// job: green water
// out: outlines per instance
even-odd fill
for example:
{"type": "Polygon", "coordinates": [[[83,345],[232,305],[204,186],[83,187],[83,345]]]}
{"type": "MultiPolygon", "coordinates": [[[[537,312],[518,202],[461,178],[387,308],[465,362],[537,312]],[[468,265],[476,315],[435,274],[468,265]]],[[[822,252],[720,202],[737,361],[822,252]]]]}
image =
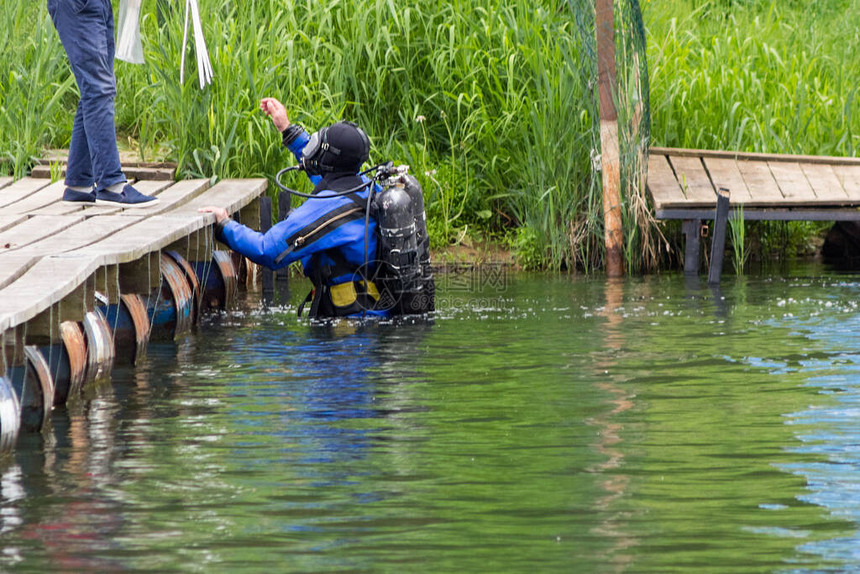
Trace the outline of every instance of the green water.
{"type": "Polygon", "coordinates": [[[858,350],[860,278],[808,268],[768,277],[724,278],[720,292],[676,274],[607,284],[604,279],[467,273],[440,279],[439,315],[434,324],[314,327],[295,317],[294,305],[260,309],[252,292],[235,312],[206,318],[194,334],[174,344],[154,344],[137,368],[117,367],[111,380],[54,413],[50,430],[22,438],[15,454],[0,465],[0,570],[11,572],[153,571],[160,572],[807,572],[860,570],[860,356],[858,350]]]}

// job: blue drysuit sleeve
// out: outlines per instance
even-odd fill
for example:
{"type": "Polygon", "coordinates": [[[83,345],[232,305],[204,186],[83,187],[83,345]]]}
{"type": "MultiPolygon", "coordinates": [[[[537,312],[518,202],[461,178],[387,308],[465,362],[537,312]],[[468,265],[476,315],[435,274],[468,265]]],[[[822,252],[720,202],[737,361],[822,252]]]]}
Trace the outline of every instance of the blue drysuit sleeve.
{"type": "MultiPolygon", "coordinates": [[[[374,254],[376,245],[375,232],[376,223],[372,217],[365,231],[363,212],[354,212],[354,219],[329,231],[319,240],[310,242],[299,248],[290,249],[289,240],[304,230],[313,229],[330,212],[340,208],[352,209],[352,202],[344,197],[326,198],[324,192],[320,196],[309,199],[303,204],[292,211],[286,219],[278,223],[265,233],[260,233],[232,220],[226,221],[221,228],[217,238],[233,250],[247,257],[254,262],[272,269],[281,268],[297,260],[303,259],[317,252],[329,249],[347,247],[351,250],[363,249],[365,234],[369,235],[369,254],[374,254]]],[[[366,197],[367,189],[358,196],[366,197]]]]}
{"type": "MultiPolygon", "coordinates": [[[[354,203],[346,197],[326,198],[330,192],[323,191],[318,195],[305,201],[302,205],[293,210],[286,219],[278,223],[264,234],[232,220],[227,221],[219,228],[218,239],[232,249],[256,263],[272,269],[282,268],[297,260],[303,260],[318,252],[334,248],[343,248],[349,260],[363,261],[365,240],[367,239],[368,254],[373,255],[376,249],[375,220],[371,218],[366,229],[363,213],[356,212],[354,203]],[[336,210],[348,210],[354,212],[348,222],[327,232],[324,237],[300,247],[290,248],[289,241],[300,233],[304,233],[317,227],[326,220],[327,214],[336,210]]],[[[286,147],[299,159],[311,136],[303,131],[286,147]]],[[[317,186],[321,180],[321,176],[311,176],[310,180],[317,186]]],[[[362,199],[367,197],[368,189],[355,194],[362,199]]]]}

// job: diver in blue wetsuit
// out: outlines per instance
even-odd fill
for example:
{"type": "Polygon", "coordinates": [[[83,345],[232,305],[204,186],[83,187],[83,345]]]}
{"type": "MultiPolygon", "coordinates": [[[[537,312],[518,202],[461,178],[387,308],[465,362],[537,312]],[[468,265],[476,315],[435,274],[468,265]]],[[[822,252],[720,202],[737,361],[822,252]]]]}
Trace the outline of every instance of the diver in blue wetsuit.
{"type": "MultiPolygon", "coordinates": [[[[376,280],[378,210],[372,211],[368,205],[369,197],[380,190],[377,184],[358,172],[369,156],[370,143],[366,134],[354,123],[341,121],[310,135],[301,127],[290,123],[285,107],[274,98],[264,98],[260,105],[282,135],[284,145],[295,155],[315,186],[310,198],[263,235],[231,219],[224,208],[206,207],[200,210],[216,216],[216,237],[233,250],[270,269],[277,269],[301,260],[304,274],[311,279],[314,289],[309,297],[311,303],[310,314],[311,318],[399,314],[401,296],[384,298],[376,280]]],[[[421,304],[430,298],[422,293],[421,304]]],[[[409,261],[417,266],[417,258],[409,261]]]]}

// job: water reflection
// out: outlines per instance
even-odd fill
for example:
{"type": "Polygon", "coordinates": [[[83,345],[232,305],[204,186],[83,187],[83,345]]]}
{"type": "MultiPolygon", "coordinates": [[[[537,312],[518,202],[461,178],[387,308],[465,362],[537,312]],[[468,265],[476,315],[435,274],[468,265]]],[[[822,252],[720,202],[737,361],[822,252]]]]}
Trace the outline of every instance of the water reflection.
{"type": "Polygon", "coordinates": [[[802,445],[792,450],[807,459],[810,455],[818,455],[810,460],[784,465],[785,469],[805,478],[808,491],[798,499],[826,508],[835,519],[850,521],[854,527],[849,531],[828,539],[803,543],[800,547],[802,551],[816,554],[829,561],[837,561],[855,567],[860,561],[860,465],[860,429],[856,423],[860,414],[860,355],[855,353],[860,318],[853,312],[849,317],[843,317],[837,321],[828,318],[806,322],[801,326],[809,340],[833,351],[825,356],[803,362],[803,369],[808,377],[808,385],[817,390],[824,399],[806,410],[790,414],[788,422],[795,429],[802,445]]]}
{"type": "Polygon", "coordinates": [[[89,389],[83,399],[55,412],[49,433],[25,436],[17,452],[0,466],[0,569],[25,572],[142,570],[203,571],[663,572],[680,570],[701,572],[857,569],[857,435],[851,427],[858,404],[853,381],[860,359],[852,353],[856,286],[812,279],[723,281],[720,293],[674,276],[614,281],[523,276],[492,301],[456,292],[434,325],[397,326],[343,322],[317,327],[295,319],[293,308],[247,309],[207,319],[198,332],[176,343],[152,344],[137,368],[116,368],[111,384],[89,389]]]}
{"type": "Polygon", "coordinates": [[[628,527],[629,514],[624,510],[615,510],[615,502],[627,494],[630,478],[624,471],[626,449],[622,445],[623,423],[618,421],[618,416],[634,407],[635,394],[623,384],[627,381],[617,380],[613,370],[618,360],[618,354],[625,346],[625,333],[623,328],[624,282],[618,279],[608,279],[606,286],[606,301],[600,314],[606,321],[603,331],[604,341],[602,351],[594,356],[594,371],[595,386],[608,397],[609,410],[586,420],[586,424],[597,427],[598,440],[592,447],[606,459],[591,466],[588,470],[599,474],[598,485],[605,493],[594,500],[594,508],[603,519],[593,530],[596,535],[607,538],[614,542],[603,554],[602,559],[613,566],[615,572],[625,571],[634,560],[634,555],[627,550],[640,543],[630,533],[628,527]]]}
{"type": "Polygon", "coordinates": [[[119,511],[111,465],[117,457],[115,416],[117,404],[108,398],[80,402],[54,413],[51,428],[43,435],[24,436],[15,454],[3,471],[2,492],[4,514],[13,515],[18,544],[4,544],[4,553],[12,565],[21,562],[36,548],[47,565],[65,571],[95,571],[116,570],[117,564],[99,557],[99,553],[115,546],[114,537],[121,527],[123,519],[119,511]],[[48,512],[34,501],[58,496],[65,504],[51,507],[48,512]]]}

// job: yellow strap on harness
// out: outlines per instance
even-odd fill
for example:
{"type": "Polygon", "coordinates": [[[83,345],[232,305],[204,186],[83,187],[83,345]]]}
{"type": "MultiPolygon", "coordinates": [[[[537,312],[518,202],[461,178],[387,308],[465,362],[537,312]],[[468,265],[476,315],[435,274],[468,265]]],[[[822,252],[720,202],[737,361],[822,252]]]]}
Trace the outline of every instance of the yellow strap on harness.
{"type": "Polygon", "coordinates": [[[367,294],[376,301],[380,299],[380,295],[376,285],[372,282],[361,282],[348,282],[331,286],[329,290],[333,305],[340,307],[346,307],[356,302],[357,298],[356,283],[360,284],[365,283],[367,294]]]}

